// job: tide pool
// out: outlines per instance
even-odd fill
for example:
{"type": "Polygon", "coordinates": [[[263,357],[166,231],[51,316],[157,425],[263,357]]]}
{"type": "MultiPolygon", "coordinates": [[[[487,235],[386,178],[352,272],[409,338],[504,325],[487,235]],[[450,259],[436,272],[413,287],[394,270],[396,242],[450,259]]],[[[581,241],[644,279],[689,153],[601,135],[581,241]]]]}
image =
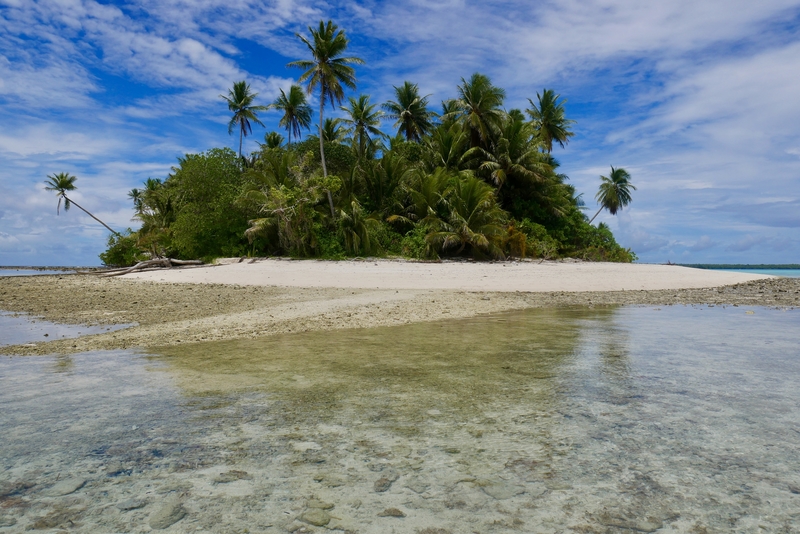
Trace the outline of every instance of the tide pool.
{"type": "Polygon", "coordinates": [[[535,310],[407,326],[284,335],[260,339],[197,344],[152,351],[107,351],[57,357],[5,357],[0,360],[0,429],[0,532],[63,527],[80,531],[146,532],[169,523],[173,532],[282,532],[325,528],[367,533],[554,532],[775,532],[800,530],[800,477],[800,390],[800,312],[737,307],[623,307],[619,308],[535,310]]]}

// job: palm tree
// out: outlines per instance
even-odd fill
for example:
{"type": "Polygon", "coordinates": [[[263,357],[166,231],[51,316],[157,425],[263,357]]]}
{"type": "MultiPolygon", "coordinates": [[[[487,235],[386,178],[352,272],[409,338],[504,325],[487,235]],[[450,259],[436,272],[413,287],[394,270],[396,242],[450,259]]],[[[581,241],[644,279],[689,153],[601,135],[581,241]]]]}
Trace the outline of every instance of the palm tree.
{"type": "Polygon", "coordinates": [[[489,255],[496,258],[502,257],[503,253],[499,246],[506,231],[505,226],[507,215],[497,204],[493,188],[478,178],[468,175],[457,180],[446,198],[449,213],[445,220],[441,221],[438,230],[427,234],[426,239],[431,245],[438,246],[443,250],[458,247],[454,255],[460,255],[468,245],[474,257],[489,255]]]}
{"type": "Polygon", "coordinates": [[[60,211],[60,207],[63,199],[65,211],[73,204],[102,225],[114,234],[121,237],[121,234],[112,229],[102,221],[67,196],[67,191],[75,191],[77,188],[74,184],[77,178],[67,173],[61,173],[48,175],[49,179],[45,181],[46,186],[44,190],[52,191],[56,191],[58,196],[57,215],[60,211]]]}
{"type": "MultiPolygon", "coordinates": [[[[356,85],[355,69],[350,64],[364,64],[363,60],[356,57],[342,57],[349,43],[344,31],[339,29],[330,19],[327,23],[320,21],[318,30],[308,27],[311,36],[310,40],[299,34],[295,34],[307,47],[311,53],[312,59],[294,61],[287,64],[288,67],[297,67],[305,70],[298,80],[300,83],[307,82],[307,90],[310,95],[318,86],[320,91],[319,129],[320,145],[320,154],[324,178],[327,178],[327,167],[324,153],[323,130],[324,119],[323,114],[326,100],[334,107],[342,101],[344,97],[343,85],[351,89],[355,89],[356,85]]],[[[335,219],[335,212],[331,192],[327,191],[331,214],[335,219]]]]}
{"type": "Polygon", "coordinates": [[[283,143],[284,139],[282,135],[277,132],[272,131],[265,134],[264,139],[264,144],[260,146],[270,149],[279,148],[283,143]]]}
{"type": "Polygon", "coordinates": [[[566,119],[563,105],[566,100],[558,101],[560,95],[555,94],[553,90],[544,89],[541,95],[537,92],[538,106],[530,98],[531,109],[526,110],[530,116],[533,124],[548,154],[552,152],[553,140],[563,148],[574,134],[570,129],[570,125],[576,121],[566,119]]]}
{"type": "Polygon", "coordinates": [[[433,127],[432,122],[437,114],[427,109],[429,95],[420,98],[418,85],[405,80],[403,85],[399,87],[394,87],[397,100],[385,103],[382,107],[387,113],[387,118],[396,120],[394,127],[398,127],[398,134],[403,134],[407,141],[419,142],[433,127]]]}
{"type": "Polygon", "coordinates": [[[251,93],[249,84],[244,81],[235,82],[232,89],[230,89],[228,95],[219,95],[227,102],[229,110],[234,113],[228,125],[228,133],[232,135],[235,125],[239,125],[240,132],[239,157],[242,157],[242,149],[243,137],[252,132],[251,121],[264,127],[264,124],[258,119],[257,112],[266,110],[267,106],[254,106],[253,102],[258,93],[251,93]]]}
{"type": "Polygon", "coordinates": [[[344,142],[347,136],[347,129],[341,125],[343,119],[335,118],[326,118],[323,125],[323,136],[324,142],[340,144],[344,142]]]}
{"type": "Polygon", "coordinates": [[[348,117],[341,119],[343,123],[349,126],[349,132],[353,137],[353,144],[359,157],[363,159],[372,140],[371,136],[382,137],[386,135],[378,129],[383,112],[379,110],[375,110],[376,105],[370,104],[368,95],[361,95],[356,99],[350,96],[349,101],[349,107],[343,108],[348,117]]]}
{"type": "Polygon", "coordinates": [[[279,122],[279,126],[284,127],[288,133],[288,144],[291,145],[293,133],[298,140],[301,134],[301,128],[309,129],[311,121],[311,108],[308,104],[301,87],[293,84],[290,88],[288,95],[280,88],[280,96],[268,108],[279,110],[283,112],[283,116],[279,122]]]}
{"type": "Polygon", "coordinates": [[[615,168],[611,165],[611,172],[609,177],[601,176],[601,184],[595,199],[602,205],[589,222],[590,224],[603,209],[607,209],[613,215],[629,204],[632,200],[630,189],[637,190],[630,182],[631,177],[628,172],[622,168],[615,168]]]}
{"type": "Polygon", "coordinates": [[[459,96],[451,106],[456,110],[448,114],[463,124],[465,130],[470,133],[470,146],[473,147],[481,145],[488,146],[491,135],[500,128],[505,114],[501,108],[506,94],[503,89],[492,85],[489,77],[475,72],[468,81],[462,78],[462,84],[458,86],[459,96]]]}

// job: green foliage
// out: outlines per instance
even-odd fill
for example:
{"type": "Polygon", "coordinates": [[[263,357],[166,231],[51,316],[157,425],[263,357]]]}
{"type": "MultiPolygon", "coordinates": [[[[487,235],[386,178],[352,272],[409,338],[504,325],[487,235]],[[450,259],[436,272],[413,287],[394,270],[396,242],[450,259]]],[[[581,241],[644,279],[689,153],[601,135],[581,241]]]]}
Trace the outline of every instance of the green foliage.
{"type": "Polygon", "coordinates": [[[110,235],[107,243],[108,249],[99,255],[103,265],[119,267],[135,265],[137,262],[145,260],[148,256],[144,252],[138,245],[138,235],[129,228],[122,234],[116,235],[110,235]]]}
{"type": "MultiPolygon", "coordinates": [[[[421,259],[457,256],[484,259],[510,256],[546,259],[572,257],[596,261],[634,262],[636,254],[619,246],[607,225],[590,226],[580,197],[550,153],[553,144],[566,145],[573,132],[558,94],[546,89],[528,111],[530,121],[519,109],[503,110],[504,91],[480,73],[461,81],[455,98],[444,101],[441,117],[428,110],[427,98],[410,81],[395,89],[396,99],[380,106],[393,121],[398,135],[387,140],[379,128],[382,111],[365,95],[349,99],[344,119],[323,118],[324,105],[342,103],[345,88],[354,89],[357,58],[343,56],[349,40],[333,23],[320,23],[319,28],[310,28],[310,38],[299,37],[310,53],[309,58],[289,65],[305,69],[299,81],[320,95],[321,147],[319,131],[299,141],[301,131],[310,126],[310,109],[299,85],[281,94],[271,107],[284,112],[279,125],[287,130],[291,143],[285,144],[281,134],[267,133],[259,151],[243,159],[227,148],[185,156],[165,181],[153,179],[129,193],[142,228],[110,240],[103,262],[128,263],[144,255],[195,258],[263,254],[338,259],[347,257],[389,254],[421,259]]],[[[602,207],[614,213],[630,202],[631,179],[623,169],[613,169],[597,195],[602,207]]],[[[238,82],[226,98],[235,115],[228,126],[239,127],[241,139],[259,110],[245,82],[238,82]]],[[[53,176],[47,185],[66,204],[75,204],[65,195],[74,188],[73,176],[53,176]]]]}

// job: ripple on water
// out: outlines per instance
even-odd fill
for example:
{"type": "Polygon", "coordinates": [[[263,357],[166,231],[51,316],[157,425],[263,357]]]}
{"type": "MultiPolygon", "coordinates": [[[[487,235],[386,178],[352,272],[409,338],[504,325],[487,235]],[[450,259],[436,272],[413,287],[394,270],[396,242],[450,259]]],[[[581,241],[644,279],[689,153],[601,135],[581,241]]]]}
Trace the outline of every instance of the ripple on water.
{"type": "Polygon", "coordinates": [[[0,361],[0,427],[8,430],[0,444],[0,523],[22,528],[80,527],[85,530],[144,532],[156,527],[211,532],[226,524],[232,530],[282,532],[319,527],[366,532],[562,531],[566,528],[587,532],[626,531],[797,531],[800,488],[800,458],[797,454],[800,362],[797,339],[800,313],[756,309],[752,316],[737,308],[643,308],[535,310],[487,317],[399,327],[287,335],[257,340],[209,343],[165,349],[148,355],[129,351],[95,352],[59,358],[5,358],[0,361]]]}

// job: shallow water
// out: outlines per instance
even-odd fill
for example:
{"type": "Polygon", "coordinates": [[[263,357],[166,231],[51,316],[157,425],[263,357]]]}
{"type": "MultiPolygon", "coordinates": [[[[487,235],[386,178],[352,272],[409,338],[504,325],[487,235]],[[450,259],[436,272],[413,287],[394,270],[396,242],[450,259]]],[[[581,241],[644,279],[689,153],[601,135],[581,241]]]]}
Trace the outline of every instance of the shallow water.
{"type": "Polygon", "coordinates": [[[73,274],[75,271],[59,270],[48,270],[26,269],[7,269],[0,269],[0,276],[27,276],[44,275],[73,274]]]}
{"type": "Polygon", "coordinates": [[[634,307],[610,309],[532,310],[471,319],[386,328],[288,335],[265,339],[192,345],[144,354],[124,351],[90,353],[69,357],[0,359],[0,515],[0,532],[63,527],[76,532],[149,532],[149,522],[184,515],[167,532],[242,532],[325,531],[308,523],[327,523],[327,528],[369,533],[408,532],[792,532],[800,530],[800,390],[799,312],[740,308],[634,307]]]}
{"type": "Polygon", "coordinates": [[[121,329],[131,326],[127,325],[86,326],[82,325],[71,325],[47,321],[39,317],[21,313],[7,312],[0,310],[0,346],[49,341],[65,338],[75,338],[81,336],[102,333],[121,329]]]}
{"type": "Polygon", "coordinates": [[[717,269],[718,271],[731,272],[738,272],[752,274],[761,274],[782,277],[789,277],[793,278],[800,277],[800,269],[717,269]]]}

